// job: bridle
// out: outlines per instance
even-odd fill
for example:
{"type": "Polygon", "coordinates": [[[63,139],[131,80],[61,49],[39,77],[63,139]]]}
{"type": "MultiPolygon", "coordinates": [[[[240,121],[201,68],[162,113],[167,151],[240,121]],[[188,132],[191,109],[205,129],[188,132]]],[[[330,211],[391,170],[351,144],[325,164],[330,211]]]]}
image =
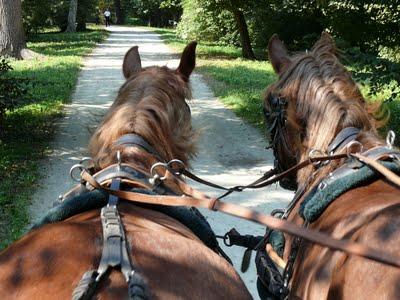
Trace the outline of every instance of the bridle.
{"type": "MultiPolygon", "coordinates": [[[[295,155],[294,155],[288,140],[287,126],[287,108],[289,103],[286,99],[276,95],[270,94],[267,99],[270,110],[266,110],[264,106],[263,111],[265,119],[267,134],[269,135],[270,145],[269,147],[273,149],[273,153],[275,158],[274,163],[274,167],[278,174],[285,171],[296,164],[297,160],[295,155]],[[286,155],[281,155],[283,151],[286,155]]],[[[292,175],[284,178],[279,182],[282,187],[286,189],[293,190],[297,189],[296,174],[290,174],[292,175]]]]}

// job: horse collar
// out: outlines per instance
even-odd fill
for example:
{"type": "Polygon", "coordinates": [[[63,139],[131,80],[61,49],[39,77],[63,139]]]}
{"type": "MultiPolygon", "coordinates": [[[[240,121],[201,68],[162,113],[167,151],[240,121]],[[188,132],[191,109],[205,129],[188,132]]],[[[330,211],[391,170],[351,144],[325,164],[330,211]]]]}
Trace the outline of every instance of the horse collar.
{"type": "Polygon", "coordinates": [[[350,127],[346,127],[340,131],[335,137],[328,147],[327,152],[330,155],[346,146],[346,145],[352,141],[354,141],[360,132],[360,128],[350,127]]]}
{"type": "Polygon", "coordinates": [[[143,149],[154,156],[161,161],[163,161],[163,160],[156,150],[155,150],[153,146],[148,143],[144,138],[139,135],[135,134],[126,134],[122,136],[113,144],[116,146],[137,147],[137,146],[143,149]]]}

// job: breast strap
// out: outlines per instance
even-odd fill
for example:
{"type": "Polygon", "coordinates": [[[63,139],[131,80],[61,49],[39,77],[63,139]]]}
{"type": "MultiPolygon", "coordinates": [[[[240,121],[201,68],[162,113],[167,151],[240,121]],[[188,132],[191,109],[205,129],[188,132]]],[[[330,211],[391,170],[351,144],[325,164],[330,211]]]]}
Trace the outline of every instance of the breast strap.
{"type": "MultiPolygon", "coordinates": [[[[99,282],[109,269],[120,267],[120,271],[124,276],[128,285],[128,289],[129,299],[149,299],[147,288],[135,265],[131,260],[129,254],[129,249],[123,225],[117,207],[119,200],[118,196],[109,195],[108,204],[101,209],[101,220],[103,232],[103,243],[102,254],[98,269],[85,272],[78,285],[73,292],[72,300],[82,300],[91,299],[95,292],[99,282]]],[[[117,178],[112,180],[111,187],[112,190],[120,190],[121,179],[117,178]]]]}

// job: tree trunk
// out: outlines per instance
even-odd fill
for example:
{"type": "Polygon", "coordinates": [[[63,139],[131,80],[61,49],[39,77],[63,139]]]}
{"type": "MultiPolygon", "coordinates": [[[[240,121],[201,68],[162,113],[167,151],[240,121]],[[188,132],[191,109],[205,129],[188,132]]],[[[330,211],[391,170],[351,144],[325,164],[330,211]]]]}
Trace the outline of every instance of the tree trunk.
{"type": "MultiPolygon", "coordinates": [[[[84,31],[88,28],[86,28],[87,15],[87,11],[85,7],[84,7],[80,9],[78,4],[77,21],[77,25],[76,30],[79,31],[84,31]]],[[[80,3],[82,3],[81,1],[80,3]]]]}
{"type": "Polygon", "coordinates": [[[76,24],[77,12],[78,0],[70,0],[70,4],[68,18],[68,23],[67,27],[66,32],[76,32],[76,24]]]}
{"type": "Polygon", "coordinates": [[[245,58],[255,60],[256,58],[253,51],[251,44],[250,38],[246,21],[245,20],[243,12],[238,9],[232,8],[232,12],[234,15],[235,20],[238,28],[241,41],[242,51],[242,56],[245,58]]]}
{"type": "Polygon", "coordinates": [[[21,0],[0,0],[0,55],[5,55],[14,57],[19,58],[23,58],[21,51],[26,48],[26,43],[22,20],[21,7],[21,0]]]}
{"type": "Polygon", "coordinates": [[[116,24],[122,25],[123,23],[124,25],[124,15],[123,11],[121,7],[121,1],[119,0],[114,0],[114,4],[116,16],[116,24]]]}

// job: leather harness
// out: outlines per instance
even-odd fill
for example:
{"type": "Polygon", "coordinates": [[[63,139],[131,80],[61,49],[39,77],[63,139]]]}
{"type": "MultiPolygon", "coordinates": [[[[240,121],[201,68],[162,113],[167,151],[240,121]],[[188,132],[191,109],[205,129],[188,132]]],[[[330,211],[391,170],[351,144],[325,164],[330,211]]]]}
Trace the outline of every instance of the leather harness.
{"type": "MultiPolygon", "coordinates": [[[[103,232],[103,245],[101,258],[98,269],[85,272],[77,287],[74,289],[72,299],[75,300],[82,300],[91,299],[94,294],[99,283],[110,268],[119,268],[124,276],[128,285],[128,291],[129,299],[133,299],[138,300],[143,299],[149,299],[149,297],[146,286],[135,265],[130,259],[129,252],[128,242],[126,238],[124,228],[117,207],[119,200],[118,196],[110,195],[107,205],[101,209],[101,220],[103,232]]],[[[120,190],[121,179],[117,178],[112,180],[111,189],[116,190],[120,190]]]]}
{"type": "MultiPolygon", "coordinates": [[[[190,206],[207,208],[214,211],[219,211],[253,221],[273,229],[284,232],[329,248],[368,258],[394,266],[400,267],[400,261],[398,257],[348,240],[337,240],[325,234],[292,224],[283,219],[267,216],[244,207],[220,201],[219,199],[210,197],[190,187],[178,177],[179,172],[171,169],[169,164],[164,164],[166,168],[162,178],[166,186],[174,186],[183,192],[183,196],[159,195],[148,195],[140,193],[126,191],[118,189],[121,178],[116,184],[113,178],[110,189],[99,182],[96,174],[92,176],[86,169],[82,167],[81,177],[82,183],[109,194],[111,203],[102,209],[102,218],[104,241],[102,260],[98,269],[86,272],[76,290],[77,297],[72,299],[87,299],[87,295],[93,292],[103,274],[111,267],[120,267],[129,284],[129,294],[133,296],[137,294],[140,299],[146,299],[145,288],[141,281],[135,283],[133,277],[137,272],[129,260],[127,245],[126,239],[117,209],[118,198],[133,202],[172,206],[190,206]]],[[[354,157],[360,160],[365,158],[357,154],[350,153],[325,156],[312,157],[269,179],[272,176],[263,177],[248,185],[239,188],[260,188],[280,179],[312,163],[354,157]]],[[[136,169],[131,164],[117,164],[117,166],[124,166],[136,169]]],[[[390,175],[383,171],[384,175],[390,180],[390,175]]],[[[145,186],[149,187],[149,182],[142,182],[145,186]]]]}
{"type": "MultiPolygon", "coordinates": [[[[119,197],[115,195],[109,195],[107,205],[101,209],[101,221],[103,233],[103,245],[101,258],[97,270],[90,270],[85,272],[78,285],[73,291],[72,300],[84,300],[92,298],[100,281],[109,270],[113,268],[119,268],[128,283],[128,295],[130,300],[142,300],[149,299],[149,294],[143,279],[140,275],[136,266],[130,258],[130,250],[126,237],[123,224],[120,217],[117,206],[119,201],[119,197]]],[[[116,170],[112,168],[105,169],[94,177],[101,182],[111,181],[110,189],[117,191],[121,188],[122,179],[127,179],[145,187],[149,187],[147,177],[142,173],[137,170],[126,165],[119,163],[116,170]]],[[[133,134],[121,136],[121,138],[114,144],[124,146],[139,146],[154,156],[159,157],[157,153],[144,139],[137,135],[133,134]]]]}
{"type": "MultiPolygon", "coordinates": [[[[261,283],[257,285],[260,295],[280,299],[287,299],[290,291],[289,285],[293,272],[293,270],[297,255],[303,241],[303,238],[296,236],[292,243],[286,267],[280,272],[265,250],[265,245],[269,242],[266,238],[265,244],[258,248],[256,259],[257,272],[261,283]],[[267,291],[262,290],[266,287],[267,291]]],[[[326,177],[319,183],[318,188],[322,189],[333,181],[350,174],[356,172],[359,166],[366,162],[375,169],[379,169],[388,175],[390,174],[392,182],[396,181],[400,182],[397,175],[393,174],[387,169],[382,166],[377,160],[390,158],[399,160],[400,153],[390,147],[375,147],[361,154],[356,153],[352,155],[355,159],[349,161],[326,177]]],[[[360,132],[360,128],[348,127],[340,131],[333,140],[328,147],[328,154],[332,155],[353,143],[360,132]]],[[[286,219],[298,202],[304,195],[305,191],[304,188],[298,190],[294,197],[285,210],[281,211],[280,218],[286,219]]],[[[309,222],[305,221],[302,226],[307,229],[309,222]]],[[[271,229],[267,228],[267,232],[266,236],[270,235],[271,229]]]]}

